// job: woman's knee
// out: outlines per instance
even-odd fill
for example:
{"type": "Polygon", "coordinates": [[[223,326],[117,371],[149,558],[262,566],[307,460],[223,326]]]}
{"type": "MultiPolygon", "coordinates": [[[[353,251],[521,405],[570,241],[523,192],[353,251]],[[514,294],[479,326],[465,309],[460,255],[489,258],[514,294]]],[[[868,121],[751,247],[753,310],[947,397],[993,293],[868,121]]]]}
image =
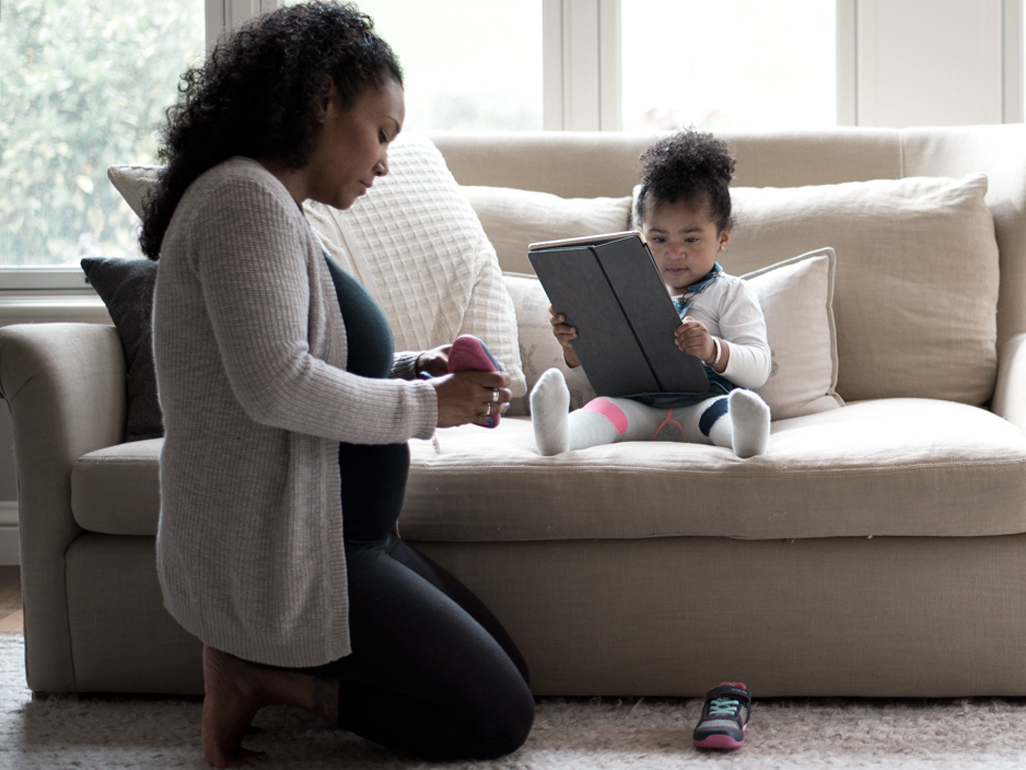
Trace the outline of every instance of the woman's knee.
{"type": "Polygon", "coordinates": [[[535,715],[535,700],[528,687],[524,684],[508,692],[498,695],[493,708],[479,711],[474,728],[477,738],[472,742],[475,747],[473,758],[481,760],[498,758],[513,753],[524,744],[532,728],[535,715]]]}

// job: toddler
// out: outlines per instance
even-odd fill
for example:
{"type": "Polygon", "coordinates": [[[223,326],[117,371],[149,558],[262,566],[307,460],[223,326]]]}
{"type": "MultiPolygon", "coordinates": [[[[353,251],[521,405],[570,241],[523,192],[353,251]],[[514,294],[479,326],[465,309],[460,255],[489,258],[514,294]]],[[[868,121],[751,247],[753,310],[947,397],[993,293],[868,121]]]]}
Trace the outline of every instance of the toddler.
{"type": "MultiPolygon", "coordinates": [[[[741,279],[723,272],[716,257],[728,247],[733,223],[729,187],[736,161],[726,144],[708,134],[688,129],[653,145],[641,155],[642,183],[633,214],[683,322],[675,331],[676,347],[704,361],[710,389],[700,394],[657,393],[620,398],[599,397],[569,414],[569,392],[560,370],[551,368],[542,374],[530,395],[532,418],[538,450],[545,455],[622,441],[665,440],[704,443],[731,448],[741,458],[764,452],[770,431],[770,409],[751,388],[762,386],[769,377],[771,360],[763,314],[754,291],[741,279]]],[[[551,307],[553,331],[575,376],[585,377],[571,344],[578,331],[565,323],[566,319],[551,307]]]]}

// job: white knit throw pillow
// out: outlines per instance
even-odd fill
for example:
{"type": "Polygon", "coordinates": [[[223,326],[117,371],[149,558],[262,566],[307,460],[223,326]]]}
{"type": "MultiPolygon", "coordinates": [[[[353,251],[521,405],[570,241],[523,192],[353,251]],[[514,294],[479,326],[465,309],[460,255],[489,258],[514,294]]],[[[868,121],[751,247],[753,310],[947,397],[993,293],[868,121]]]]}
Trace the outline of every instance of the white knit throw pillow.
{"type": "Polygon", "coordinates": [[[332,257],[371,292],[391,324],[398,350],[422,350],[449,343],[459,334],[473,334],[483,340],[512,376],[514,397],[525,394],[526,386],[521,364],[516,321],[512,300],[503,282],[496,254],[471,206],[448,169],[440,152],[426,136],[403,133],[389,148],[390,174],[377,180],[367,195],[360,197],[350,209],[340,210],[310,201],[304,205],[307,215],[332,257]]]}

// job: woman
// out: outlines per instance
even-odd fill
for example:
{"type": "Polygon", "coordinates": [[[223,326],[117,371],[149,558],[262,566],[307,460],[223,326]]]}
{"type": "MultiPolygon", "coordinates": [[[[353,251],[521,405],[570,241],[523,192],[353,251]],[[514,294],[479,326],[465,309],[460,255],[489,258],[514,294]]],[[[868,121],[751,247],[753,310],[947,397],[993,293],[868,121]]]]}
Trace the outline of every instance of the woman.
{"type": "Polygon", "coordinates": [[[154,348],[166,435],[161,461],[162,508],[157,543],[158,569],[166,606],[182,626],[202,640],[205,689],[202,738],[205,757],[218,768],[253,761],[255,754],[241,747],[242,735],[258,708],[274,703],[295,704],[378,743],[433,759],[488,758],[520,747],[534,718],[524,661],[497,621],[466,588],[394,535],[408,471],[408,438],[430,438],[435,428],[471,422],[493,427],[510,396],[508,374],[476,372],[446,376],[447,349],[393,354],[391,331],[368,293],[327,258],[299,205],[307,198],[345,209],[388,172],[387,147],[403,127],[402,73],[388,45],[374,34],[370,19],[347,5],[317,2],[280,9],[251,23],[217,46],[204,66],[184,74],[181,101],[170,109],[160,156],[167,168],[147,206],[141,242],[146,255],[160,260],[154,303],[154,348]],[[415,377],[422,370],[439,376],[426,380],[415,377]]]}

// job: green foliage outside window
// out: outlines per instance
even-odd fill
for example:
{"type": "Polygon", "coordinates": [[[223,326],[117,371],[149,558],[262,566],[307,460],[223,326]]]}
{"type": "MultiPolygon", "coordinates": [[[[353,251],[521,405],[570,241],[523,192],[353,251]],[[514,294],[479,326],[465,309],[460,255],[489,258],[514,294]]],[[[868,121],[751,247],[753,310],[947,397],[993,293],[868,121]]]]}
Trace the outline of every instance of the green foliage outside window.
{"type": "Polygon", "coordinates": [[[167,107],[175,100],[179,75],[203,53],[203,0],[193,0],[0,0],[0,266],[75,265],[85,255],[115,256],[138,253],[135,238],[137,220],[106,178],[106,167],[113,163],[155,163],[156,133],[167,107]]]}

